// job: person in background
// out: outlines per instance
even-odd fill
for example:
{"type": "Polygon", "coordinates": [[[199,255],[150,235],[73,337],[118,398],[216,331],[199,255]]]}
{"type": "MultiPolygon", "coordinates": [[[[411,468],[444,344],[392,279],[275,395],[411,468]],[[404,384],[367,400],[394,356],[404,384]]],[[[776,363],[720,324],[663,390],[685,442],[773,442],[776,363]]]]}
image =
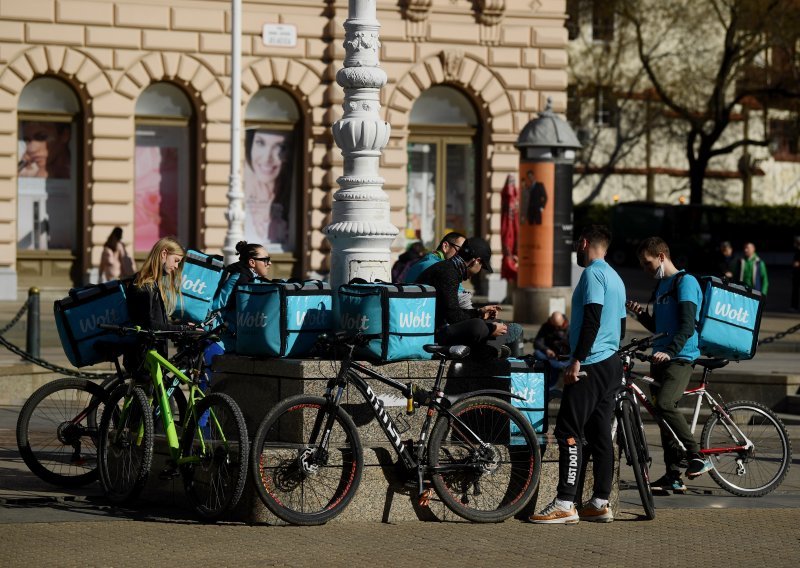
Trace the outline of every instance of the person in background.
{"type": "MultiPolygon", "coordinates": [[[[658,237],[644,239],[636,252],[644,272],[658,281],[652,296],[653,310],[652,316],[635,301],[628,302],[626,306],[649,332],[666,335],[654,342],[650,375],[658,382],[650,386],[652,398],[659,414],[671,428],[686,449],[688,462],[686,474],[690,480],[711,469],[711,462],[704,458],[687,422],[677,405],[689,383],[693,370],[692,364],[700,356],[696,323],[703,298],[700,286],[696,278],[675,267],[672,261],[667,243],[658,237]]],[[[681,478],[682,457],[680,448],[672,436],[661,431],[661,436],[666,472],[662,477],[650,484],[653,491],[682,493],[687,490],[681,478]]]]}
{"type": "Polygon", "coordinates": [[[736,263],[736,259],[733,252],[733,247],[729,241],[720,242],[717,271],[719,276],[731,279],[734,277],[733,273],[736,263]]]}
{"type": "Polygon", "coordinates": [[[746,285],[761,292],[763,296],[767,296],[769,284],[766,265],[756,253],[756,248],[753,242],[746,242],[743,249],[744,256],[737,261],[734,277],[746,285]]]}
{"type": "Polygon", "coordinates": [[[794,253],[792,265],[792,282],[791,303],[790,310],[794,312],[800,311],[800,236],[794,236],[794,253]]]}
{"type": "Polygon", "coordinates": [[[400,282],[405,283],[416,283],[419,276],[428,268],[434,264],[443,260],[449,259],[456,255],[467,238],[462,234],[457,232],[450,232],[444,236],[435,250],[426,254],[408,267],[400,282]]]}
{"type": "Polygon", "coordinates": [[[593,225],[583,230],[575,245],[578,265],[585,268],[574,291],[572,299],[572,317],[569,334],[572,358],[564,373],[564,391],[554,433],[559,445],[559,479],[556,498],[542,510],[529,518],[530,522],[545,524],[573,524],[580,521],[611,522],[613,517],[608,501],[612,489],[614,450],[612,439],[612,424],[615,396],[620,387],[622,364],[617,352],[625,330],[625,287],[620,277],[604,259],[612,238],[610,231],[605,226],[593,225]],[[592,499],[577,511],[575,507],[583,460],[588,458],[587,452],[592,455],[594,478],[592,499]]]}
{"type": "Polygon", "coordinates": [[[408,246],[407,250],[401,254],[393,266],[391,272],[392,282],[403,282],[406,273],[410,266],[423,257],[426,253],[425,247],[421,242],[417,241],[408,246]]]}
{"type": "Polygon", "coordinates": [[[569,365],[569,361],[560,358],[570,354],[569,338],[568,332],[569,328],[569,322],[565,314],[555,311],[540,328],[534,340],[534,355],[535,359],[548,362],[555,372],[551,373],[551,390],[555,387],[560,371],[564,369],[569,365]]]}
{"type": "Polygon", "coordinates": [[[131,276],[136,272],[136,266],[135,261],[132,257],[128,255],[126,247],[122,241],[123,231],[121,227],[115,227],[110,234],[104,245],[99,268],[100,278],[101,283],[131,276]]]}

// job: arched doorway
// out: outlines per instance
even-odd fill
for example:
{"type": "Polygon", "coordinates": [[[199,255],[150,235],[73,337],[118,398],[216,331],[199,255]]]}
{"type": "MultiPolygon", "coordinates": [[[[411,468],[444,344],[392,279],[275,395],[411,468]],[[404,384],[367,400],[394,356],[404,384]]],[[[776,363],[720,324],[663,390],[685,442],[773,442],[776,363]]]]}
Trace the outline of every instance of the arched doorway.
{"type": "Polygon", "coordinates": [[[134,249],[140,256],[146,253],[159,238],[166,236],[176,236],[183,246],[196,246],[197,206],[197,197],[191,188],[196,187],[195,116],[194,108],[186,94],[178,86],[161,81],[152,85],[143,91],[136,103],[136,135],[134,165],[135,171],[134,196],[134,249]]]}
{"type": "Polygon", "coordinates": [[[302,223],[300,213],[304,186],[301,175],[304,170],[303,133],[298,104],[286,91],[272,86],[258,91],[247,104],[245,115],[245,162],[243,166],[243,189],[245,196],[245,240],[265,245],[273,260],[273,277],[300,276],[300,249],[302,223]]]}
{"type": "Polygon", "coordinates": [[[479,233],[479,161],[476,155],[478,128],[478,116],[473,106],[464,94],[449,86],[434,86],[424,92],[415,102],[411,110],[408,149],[407,221],[405,236],[407,241],[421,240],[427,248],[433,248],[447,231],[459,231],[469,236],[479,233]]]}
{"type": "Polygon", "coordinates": [[[17,217],[17,261],[18,285],[24,288],[31,285],[68,288],[83,283],[83,256],[82,221],[84,184],[82,151],[83,147],[83,114],[80,99],[72,87],[60,79],[45,76],[35,79],[26,85],[20,95],[18,108],[17,217]]]}

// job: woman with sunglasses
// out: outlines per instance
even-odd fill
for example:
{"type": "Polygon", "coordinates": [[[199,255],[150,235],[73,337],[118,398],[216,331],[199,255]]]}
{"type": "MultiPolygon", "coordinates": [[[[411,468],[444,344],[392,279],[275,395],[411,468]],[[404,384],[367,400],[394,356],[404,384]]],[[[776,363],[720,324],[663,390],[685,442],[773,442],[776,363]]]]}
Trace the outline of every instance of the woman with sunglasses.
{"type": "Polygon", "coordinates": [[[234,335],[236,320],[236,300],[235,291],[239,286],[268,279],[268,272],[272,263],[267,251],[262,245],[240,241],[235,246],[239,260],[227,266],[214,301],[213,309],[221,309],[223,318],[228,324],[228,330],[221,338],[226,351],[232,351],[235,346],[235,339],[234,335]]]}

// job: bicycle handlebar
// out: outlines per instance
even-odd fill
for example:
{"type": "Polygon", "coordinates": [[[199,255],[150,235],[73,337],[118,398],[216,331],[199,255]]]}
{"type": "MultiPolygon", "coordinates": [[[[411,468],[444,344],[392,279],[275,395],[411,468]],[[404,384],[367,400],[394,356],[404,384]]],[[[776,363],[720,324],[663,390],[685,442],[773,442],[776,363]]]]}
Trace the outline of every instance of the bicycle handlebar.
{"type": "Polygon", "coordinates": [[[145,329],[138,326],[134,327],[123,326],[108,324],[99,324],[98,327],[104,330],[115,332],[121,335],[134,335],[139,334],[148,335],[152,337],[161,336],[170,336],[201,337],[213,335],[225,326],[225,323],[210,331],[202,329],[168,330],[161,330],[145,329]]]}
{"type": "Polygon", "coordinates": [[[622,347],[618,350],[618,354],[630,353],[634,353],[637,351],[642,351],[652,346],[652,343],[656,340],[666,336],[666,333],[660,333],[639,339],[635,339],[627,345],[622,347]]]}

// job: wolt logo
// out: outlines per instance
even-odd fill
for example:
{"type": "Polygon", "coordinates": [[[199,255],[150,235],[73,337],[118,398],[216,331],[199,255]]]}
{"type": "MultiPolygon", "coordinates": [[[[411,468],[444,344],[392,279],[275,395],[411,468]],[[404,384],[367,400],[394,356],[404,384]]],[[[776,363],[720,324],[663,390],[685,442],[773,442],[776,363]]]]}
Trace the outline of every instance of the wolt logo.
{"type": "Polygon", "coordinates": [[[118,318],[116,309],[108,308],[105,313],[100,315],[96,314],[92,314],[79,320],[79,325],[81,332],[85,334],[89,332],[97,329],[100,324],[116,324],[118,318]]]}
{"type": "Polygon", "coordinates": [[[411,329],[428,328],[431,326],[431,313],[419,314],[413,312],[401,313],[399,319],[399,324],[401,328],[413,328],[411,329]]]}
{"type": "Polygon", "coordinates": [[[206,290],[206,283],[199,278],[192,280],[190,280],[185,273],[182,277],[182,289],[186,291],[191,291],[198,295],[203,294],[206,290]]]}
{"type": "Polygon", "coordinates": [[[730,303],[724,303],[718,301],[715,306],[714,311],[715,315],[734,321],[742,323],[748,323],[749,317],[749,313],[743,306],[735,310],[730,303]]]}
{"type": "Polygon", "coordinates": [[[259,313],[255,314],[251,313],[239,313],[237,316],[237,326],[241,328],[256,328],[260,327],[262,328],[267,326],[267,316],[263,313],[259,313]]]}

